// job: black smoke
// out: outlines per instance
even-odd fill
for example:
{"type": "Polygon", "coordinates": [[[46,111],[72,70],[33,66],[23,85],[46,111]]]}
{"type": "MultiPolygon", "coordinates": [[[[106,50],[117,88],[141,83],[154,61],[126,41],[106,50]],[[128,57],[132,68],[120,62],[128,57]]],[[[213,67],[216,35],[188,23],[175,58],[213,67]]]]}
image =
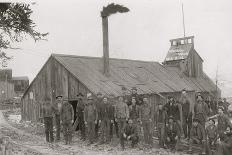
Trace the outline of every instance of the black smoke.
{"type": "Polygon", "coordinates": [[[129,12],[130,10],[128,8],[121,5],[116,4],[112,3],[107,6],[102,8],[104,9],[101,11],[101,16],[103,17],[107,17],[111,15],[112,14],[114,14],[118,12],[121,13],[129,12]]]}

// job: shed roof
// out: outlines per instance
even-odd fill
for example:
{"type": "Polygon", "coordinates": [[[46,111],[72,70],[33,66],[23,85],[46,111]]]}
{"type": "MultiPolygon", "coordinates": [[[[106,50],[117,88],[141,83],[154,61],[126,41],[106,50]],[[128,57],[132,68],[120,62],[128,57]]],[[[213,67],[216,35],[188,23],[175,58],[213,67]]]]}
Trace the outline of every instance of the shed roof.
{"type": "Polygon", "coordinates": [[[14,81],[19,81],[17,80],[22,81],[28,81],[30,79],[26,76],[19,76],[15,77],[12,77],[13,82],[14,81]]]}
{"type": "Polygon", "coordinates": [[[119,59],[110,58],[109,65],[110,63],[110,76],[108,77],[103,74],[103,67],[102,58],[98,57],[87,57],[67,55],[55,54],[51,55],[80,81],[93,93],[101,92],[104,94],[113,94],[117,96],[121,95],[121,87],[124,86],[128,89],[130,89],[135,86],[138,90],[138,94],[162,93],[163,92],[175,92],[180,91],[184,88],[189,91],[215,91],[216,88],[214,84],[206,74],[200,78],[190,78],[184,75],[182,75],[179,69],[175,67],[168,67],[164,66],[157,62],[135,60],[119,59]]]}
{"type": "Polygon", "coordinates": [[[165,59],[165,61],[169,61],[178,60],[186,59],[188,57],[189,53],[193,48],[193,44],[180,44],[176,45],[172,45],[169,50],[165,59]]]}

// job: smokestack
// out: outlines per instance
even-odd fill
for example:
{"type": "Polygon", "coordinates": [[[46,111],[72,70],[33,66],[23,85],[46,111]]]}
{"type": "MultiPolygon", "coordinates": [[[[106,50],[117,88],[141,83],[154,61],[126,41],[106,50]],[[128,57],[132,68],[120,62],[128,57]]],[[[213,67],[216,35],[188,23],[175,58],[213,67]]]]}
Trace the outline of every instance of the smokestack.
{"type": "Polygon", "coordinates": [[[106,16],[102,16],[102,23],[103,39],[103,68],[104,66],[103,71],[103,73],[107,76],[109,76],[109,46],[108,31],[108,17],[106,16]]]}
{"type": "Polygon", "coordinates": [[[101,11],[102,23],[103,40],[103,71],[104,75],[108,76],[110,75],[109,70],[109,49],[108,26],[108,17],[112,14],[114,14],[118,12],[121,13],[128,12],[129,10],[129,9],[123,6],[112,3],[113,4],[109,4],[107,7],[103,7],[103,10],[101,11]]]}

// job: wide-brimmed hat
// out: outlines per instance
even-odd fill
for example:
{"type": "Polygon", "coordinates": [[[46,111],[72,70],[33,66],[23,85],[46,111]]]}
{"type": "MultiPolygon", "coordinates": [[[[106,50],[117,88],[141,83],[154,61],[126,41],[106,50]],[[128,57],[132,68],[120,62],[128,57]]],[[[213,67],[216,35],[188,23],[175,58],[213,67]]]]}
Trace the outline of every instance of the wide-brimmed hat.
{"type": "Polygon", "coordinates": [[[215,124],[215,120],[213,119],[209,119],[209,121],[213,121],[214,125],[215,124]]]}
{"type": "Polygon", "coordinates": [[[62,95],[58,95],[57,94],[56,99],[60,98],[64,98],[63,97],[62,95]]]}
{"type": "Polygon", "coordinates": [[[81,92],[77,94],[77,97],[84,97],[84,96],[81,92]]]}
{"type": "Polygon", "coordinates": [[[132,90],[136,90],[137,92],[137,88],[136,87],[132,87],[131,91],[132,90]]]}
{"type": "Polygon", "coordinates": [[[225,110],[223,106],[219,106],[218,109],[221,109],[223,112],[225,110]]]}
{"type": "Polygon", "coordinates": [[[173,116],[169,116],[168,120],[169,119],[175,120],[174,119],[174,117],[173,116]]]}
{"type": "Polygon", "coordinates": [[[198,122],[199,124],[200,120],[198,118],[194,118],[193,121],[194,122],[198,122]]]}

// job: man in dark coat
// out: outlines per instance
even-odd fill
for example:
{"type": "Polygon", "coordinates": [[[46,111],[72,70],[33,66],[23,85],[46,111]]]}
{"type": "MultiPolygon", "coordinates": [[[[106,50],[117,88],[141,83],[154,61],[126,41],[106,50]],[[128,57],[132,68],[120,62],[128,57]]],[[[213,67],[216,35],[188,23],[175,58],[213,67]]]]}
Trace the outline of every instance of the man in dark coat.
{"type": "MultiPolygon", "coordinates": [[[[182,117],[182,110],[181,110],[182,108],[180,103],[178,102],[180,101],[174,101],[176,100],[172,97],[169,97],[169,99],[166,105],[165,104],[167,111],[168,117],[173,116],[174,118],[174,120],[178,125],[181,130],[182,131],[182,127],[181,123],[182,117]]],[[[181,131],[181,135],[182,133],[181,131]]]]}
{"type": "Polygon", "coordinates": [[[139,138],[137,130],[137,127],[133,124],[133,120],[131,118],[130,120],[129,118],[128,123],[125,127],[123,131],[120,136],[120,141],[122,149],[124,150],[124,141],[127,140],[131,141],[131,144],[132,148],[139,142],[139,138]]]}
{"type": "Polygon", "coordinates": [[[101,140],[101,144],[105,143],[110,141],[110,126],[112,122],[113,124],[114,116],[114,108],[109,102],[107,97],[103,97],[103,101],[102,105],[100,109],[100,113],[101,113],[100,117],[98,118],[101,125],[101,132],[102,130],[101,135],[102,133],[101,140]]]}
{"type": "Polygon", "coordinates": [[[145,95],[143,98],[143,104],[141,106],[139,114],[141,122],[142,122],[143,131],[144,135],[144,139],[145,143],[151,147],[153,146],[152,133],[152,108],[148,100],[148,96],[145,95]]]}
{"type": "MultiPolygon", "coordinates": [[[[102,117],[101,116],[100,109],[102,106],[102,104],[103,96],[101,92],[98,92],[97,94],[97,98],[95,104],[96,104],[96,108],[98,113],[98,118],[102,117]]],[[[99,120],[97,120],[97,123],[95,125],[95,139],[99,138],[98,137],[98,134],[100,126],[99,120]]]]}
{"type": "Polygon", "coordinates": [[[137,104],[136,98],[134,97],[132,97],[131,101],[131,105],[129,107],[129,118],[133,120],[133,122],[137,127],[139,123],[139,106],[137,104]]]}
{"type": "Polygon", "coordinates": [[[178,149],[178,146],[177,146],[179,142],[181,137],[180,130],[180,129],[177,123],[175,121],[174,123],[174,118],[175,117],[171,116],[169,118],[168,126],[167,124],[166,131],[166,143],[168,147],[168,148],[173,149],[178,149]]]}
{"type": "Polygon", "coordinates": [[[116,121],[115,120],[115,112],[116,100],[114,95],[112,94],[111,93],[109,97],[110,109],[110,114],[111,112],[110,116],[111,114],[110,119],[112,120],[113,118],[113,121],[111,121],[110,128],[110,139],[114,138],[113,137],[113,132],[115,129],[116,135],[119,139],[118,126],[118,125],[116,121]]]}
{"type": "Polygon", "coordinates": [[[158,110],[155,119],[156,117],[156,121],[158,132],[159,144],[161,148],[164,148],[165,142],[165,129],[168,119],[167,113],[166,110],[166,106],[165,108],[161,102],[160,102],[158,106],[158,110]]]}
{"type": "Polygon", "coordinates": [[[78,123],[79,129],[81,132],[81,140],[83,140],[83,142],[86,138],[85,128],[84,117],[84,110],[85,106],[84,99],[84,95],[81,93],[80,92],[77,96],[78,98],[78,102],[76,107],[76,111],[77,115],[76,113],[78,123]]]}
{"type": "Polygon", "coordinates": [[[84,113],[84,119],[85,123],[87,126],[88,132],[88,136],[89,144],[93,144],[95,135],[95,124],[97,124],[98,116],[98,114],[96,106],[94,103],[92,96],[88,96],[87,101],[87,105],[85,106],[84,113]]]}
{"type": "Polygon", "coordinates": [[[61,95],[57,96],[56,95],[56,100],[53,106],[54,107],[55,115],[56,130],[56,140],[59,141],[60,139],[60,131],[61,127],[60,120],[60,116],[61,108],[63,104],[63,96],[61,95]]]}
{"type": "Polygon", "coordinates": [[[209,109],[206,103],[204,102],[203,97],[200,93],[197,93],[196,98],[197,101],[195,105],[194,106],[194,118],[197,118],[200,122],[200,123],[205,129],[205,123],[209,113],[209,109]]]}
{"type": "Polygon", "coordinates": [[[182,91],[181,97],[180,101],[182,106],[182,126],[185,138],[189,139],[190,137],[190,131],[192,124],[192,113],[190,109],[190,100],[185,89],[183,90],[182,91]]]}
{"type": "Polygon", "coordinates": [[[54,140],[53,133],[53,120],[54,110],[52,105],[51,104],[51,99],[49,98],[45,98],[45,99],[42,109],[42,115],[44,119],[45,130],[46,140],[47,142],[51,142],[51,144],[54,140]]]}
{"type": "Polygon", "coordinates": [[[200,124],[200,120],[198,118],[194,118],[193,121],[193,125],[190,131],[190,135],[189,148],[189,152],[192,152],[192,146],[193,144],[197,144],[202,146],[202,154],[206,154],[206,139],[205,128],[200,124]]]}
{"type": "Polygon", "coordinates": [[[67,144],[71,144],[72,140],[72,136],[73,130],[72,125],[74,118],[74,111],[72,105],[69,103],[67,98],[63,101],[63,105],[61,109],[61,118],[63,129],[63,133],[66,146],[67,144]]]}

